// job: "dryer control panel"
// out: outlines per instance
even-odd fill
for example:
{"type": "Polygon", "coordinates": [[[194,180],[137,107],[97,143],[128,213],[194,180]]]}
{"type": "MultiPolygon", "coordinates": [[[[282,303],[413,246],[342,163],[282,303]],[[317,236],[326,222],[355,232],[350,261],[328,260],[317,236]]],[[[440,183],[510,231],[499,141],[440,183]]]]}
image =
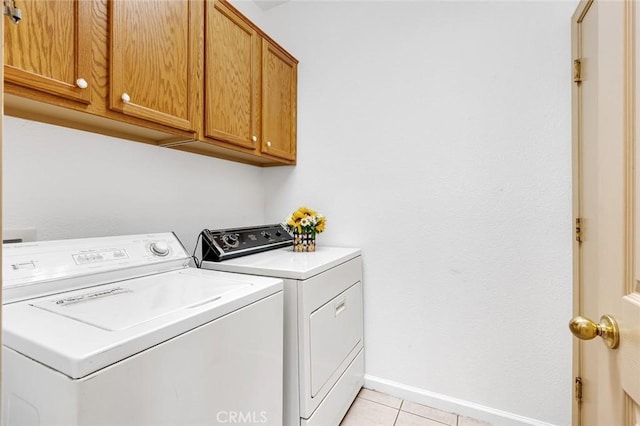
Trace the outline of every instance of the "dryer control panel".
{"type": "Polygon", "coordinates": [[[96,285],[119,279],[124,279],[182,268],[188,265],[190,256],[174,233],[158,233],[121,236],[19,243],[3,245],[3,280],[2,284],[3,304],[68,290],[96,285]]]}
{"type": "Polygon", "coordinates": [[[273,224],[253,227],[235,228],[215,230],[206,229],[202,231],[202,261],[220,261],[246,255],[288,246],[293,244],[293,238],[281,224],[273,224]]]}

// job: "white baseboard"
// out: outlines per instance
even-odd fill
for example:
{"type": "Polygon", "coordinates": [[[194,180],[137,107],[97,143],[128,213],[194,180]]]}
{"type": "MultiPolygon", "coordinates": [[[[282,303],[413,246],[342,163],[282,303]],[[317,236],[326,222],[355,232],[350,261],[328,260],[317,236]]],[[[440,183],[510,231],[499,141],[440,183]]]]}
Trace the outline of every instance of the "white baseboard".
{"type": "Polygon", "coordinates": [[[401,399],[410,401],[445,411],[450,412],[484,421],[489,423],[494,426],[558,426],[549,423],[525,417],[467,401],[458,399],[402,384],[366,374],[364,380],[364,387],[397,397],[401,399]]]}

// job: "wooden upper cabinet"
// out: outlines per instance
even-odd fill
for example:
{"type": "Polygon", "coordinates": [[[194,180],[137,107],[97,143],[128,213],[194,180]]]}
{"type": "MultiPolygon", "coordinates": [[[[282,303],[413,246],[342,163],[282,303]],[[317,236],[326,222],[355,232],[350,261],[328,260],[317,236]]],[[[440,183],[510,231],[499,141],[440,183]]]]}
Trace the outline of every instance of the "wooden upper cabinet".
{"type": "Polygon", "coordinates": [[[91,2],[84,0],[59,0],[53,1],[31,0],[20,0],[19,5],[24,20],[17,26],[6,21],[4,28],[4,75],[5,81],[41,92],[88,104],[90,100],[91,66],[91,2]]]}
{"type": "Polygon", "coordinates": [[[204,136],[252,150],[258,146],[260,123],[260,59],[261,39],[256,30],[226,5],[218,1],[210,1],[205,4],[205,57],[204,136]]]}
{"type": "Polygon", "coordinates": [[[297,80],[297,61],[277,46],[264,39],[262,45],[262,140],[261,149],[264,154],[292,161],[296,159],[297,80]]]}
{"type": "Polygon", "coordinates": [[[195,98],[200,90],[197,60],[198,45],[202,26],[199,15],[194,12],[196,0],[180,1],[152,0],[140,1],[111,0],[109,4],[110,12],[110,40],[109,107],[125,114],[188,131],[195,131],[195,98]]]}
{"type": "Polygon", "coordinates": [[[222,0],[18,0],[23,17],[19,25],[4,25],[4,48],[5,113],[11,115],[246,163],[265,166],[296,163],[297,61],[228,2],[222,0]]]}

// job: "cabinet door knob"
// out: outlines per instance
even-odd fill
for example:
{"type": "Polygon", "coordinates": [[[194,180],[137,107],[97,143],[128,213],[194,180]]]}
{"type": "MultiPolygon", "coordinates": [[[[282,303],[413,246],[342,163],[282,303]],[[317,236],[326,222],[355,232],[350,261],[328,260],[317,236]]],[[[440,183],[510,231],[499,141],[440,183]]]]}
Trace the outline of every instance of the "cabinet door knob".
{"type": "Polygon", "coordinates": [[[257,136],[253,135],[255,136],[251,136],[253,137],[251,138],[253,142],[257,142],[258,138],[257,140],[257,136]]]}
{"type": "Polygon", "coordinates": [[[267,147],[271,147],[272,144],[271,141],[267,141],[267,147]]]}
{"type": "Polygon", "coordinates": [[[86,80],[82,78],[78,78],[76,81],[76,85],[81,89],[86,89],[88,86],[88,84],[86,80]]]}
{"type": "Polygon", "coordinates": [[[121,97],[122,101],[125,103],[127,103],[131,101],[131,100],[130,96],[126,93],[123,93],[121,97]]]}

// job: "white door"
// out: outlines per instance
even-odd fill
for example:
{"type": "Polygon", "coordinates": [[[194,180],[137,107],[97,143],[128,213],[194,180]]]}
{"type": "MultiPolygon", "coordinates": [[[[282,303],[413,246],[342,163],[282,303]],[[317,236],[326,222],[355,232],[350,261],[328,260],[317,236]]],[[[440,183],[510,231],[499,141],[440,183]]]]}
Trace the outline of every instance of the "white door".
{"type": "Polygon", "coordinates": [[[640,28],[640,5],[631,0],[582,0],[572,18],[573,58],[580,61],[574,64],[573,103],[573,157],[574,217],[576,221],[576,240],[574,244],[574,318],[571,322],[572,332],[583,340],[574,339],[574,374],[576,382],[573,409],[573,426],[627,426],[640,424],[640,275],[640,225],[640,207],[640,172],[635,170],[635,157],[640,151],[635,123],[639,122],[640,107],[635,107],[636,99],[640,100],[640,67],[635,67],[635,58],[640,58],[640,28]],[[600,319],[606,313],[612,320],[600,319]],[[585,340],[599,336],[596,340],[585,340]]]}

